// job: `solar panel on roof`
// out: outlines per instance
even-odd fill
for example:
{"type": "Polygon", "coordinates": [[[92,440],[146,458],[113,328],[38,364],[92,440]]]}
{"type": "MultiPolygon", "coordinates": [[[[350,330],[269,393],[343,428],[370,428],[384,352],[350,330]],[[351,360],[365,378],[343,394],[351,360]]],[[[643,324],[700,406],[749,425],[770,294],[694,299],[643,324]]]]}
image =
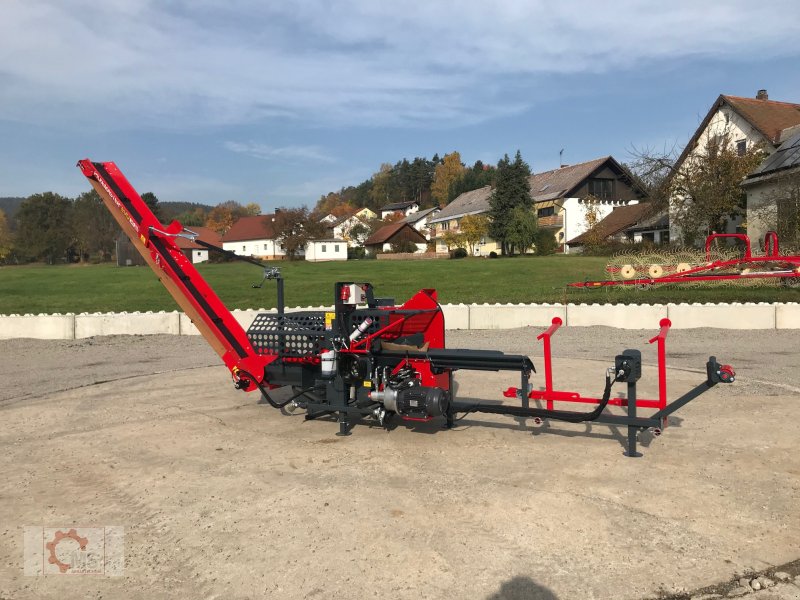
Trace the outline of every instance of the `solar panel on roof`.
{"type": "Polygon", "coordinates": [[[751,177],[764,174],[783,169],[800,166],[800,132],[797,132],[782,144],[777,151],[763,161],[762,164],[749,176],[751,177]]]}

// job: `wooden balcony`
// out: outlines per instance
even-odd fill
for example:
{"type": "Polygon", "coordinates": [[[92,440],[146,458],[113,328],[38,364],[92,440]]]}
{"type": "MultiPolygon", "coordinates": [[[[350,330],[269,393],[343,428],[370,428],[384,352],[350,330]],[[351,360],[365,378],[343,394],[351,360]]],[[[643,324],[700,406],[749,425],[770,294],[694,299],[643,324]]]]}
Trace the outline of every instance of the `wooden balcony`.
{"type": "Polygon", "coordinates": [[[553,229],[557,229],[563,227],[563,216],[559,215],[551,215],[547,216],[538,218],[538,223],[540,227],[544,228],[553,229]]]}

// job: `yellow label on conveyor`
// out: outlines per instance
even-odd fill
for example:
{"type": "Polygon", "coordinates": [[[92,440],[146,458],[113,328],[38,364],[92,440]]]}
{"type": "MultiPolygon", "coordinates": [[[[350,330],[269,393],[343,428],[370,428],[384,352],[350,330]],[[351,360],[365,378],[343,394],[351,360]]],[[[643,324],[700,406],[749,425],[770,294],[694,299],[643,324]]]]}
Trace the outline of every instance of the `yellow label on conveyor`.
{"type": "Polygon", "coordinates": [[[325,326],[326,330],[328,330],[332,329],[332,324],[335,318],[335,313],[333,312],[326,312],[325,315],[325,326]]]}

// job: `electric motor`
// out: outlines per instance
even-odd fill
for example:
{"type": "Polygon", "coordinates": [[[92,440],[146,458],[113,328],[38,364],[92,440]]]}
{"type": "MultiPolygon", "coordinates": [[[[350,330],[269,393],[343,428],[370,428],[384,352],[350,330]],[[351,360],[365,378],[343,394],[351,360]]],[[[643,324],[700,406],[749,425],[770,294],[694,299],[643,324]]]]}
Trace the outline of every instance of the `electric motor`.
{"type": "Polygon", "coordinates": [[[375,391],[370,394],[370,399],[383,403],[386,410],[394,412],[405,418],[428,420],[433,417],[443,415],[449,406],[448,394],[440,388],[417,385],[412,385],[399,390],[389,387],[381,391],[375,391]]]}

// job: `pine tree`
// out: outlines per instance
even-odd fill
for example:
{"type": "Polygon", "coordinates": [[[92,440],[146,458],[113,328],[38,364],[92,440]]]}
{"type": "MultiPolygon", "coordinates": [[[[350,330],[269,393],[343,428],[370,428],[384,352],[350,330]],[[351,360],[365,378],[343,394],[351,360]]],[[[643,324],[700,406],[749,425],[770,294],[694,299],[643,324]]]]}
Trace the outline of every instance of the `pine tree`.
{"type": "Polygon", "coordinates": [[[533,202],[530,193],[529,178],[531,174],[529,165],[522,159],[521,152],[518,150],[512,163],[507,154],[498,163],[496,175],[496,186],[490,198],[490,209],[489,214],[491,221],[488,234],[500,244],[503,254],[513,251],[509,238],[509,233],[512,221],[513,211],[516,207],[532,208],[533,202]]]}

